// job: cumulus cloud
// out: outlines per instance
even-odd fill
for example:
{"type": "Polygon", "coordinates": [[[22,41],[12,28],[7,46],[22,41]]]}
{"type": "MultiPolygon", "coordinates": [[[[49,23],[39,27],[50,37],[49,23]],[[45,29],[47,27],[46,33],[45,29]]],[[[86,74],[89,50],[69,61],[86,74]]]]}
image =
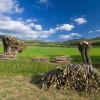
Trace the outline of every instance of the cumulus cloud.
{"type": "Polygon", "coordinates": [[[55,29],[51,28],[48,30],[43,30],[41,31],[41,35],[46,34],[46,35],[50,35],[56,33],[55,29]]]}
{"type": "Polygon", "coordinates": [[[15,36],[24,39],[22,38],[27,39],[37,39],[40,34],[39,31],[43,31],[41,30],[43,29],[41,25],[37,24],[34,23],[34,19],[32,20],[33,19],[28,19],[24,21],[23,18],[18,18],[17,20],[13,20],[10,16],[3,15],[5,14],[14,13],[21,13],[23,10],[23,8],[21,8],[17,0],[0,0],[0,34],[9,35],[15,36]]]}
{"type": "Polygon", "coordinates": [[[72,39],[76,37],[80,37],[83,36],[78,33],[72,33],[70,34],[64,35],[60,35],[57,37],[61,40],[68,40],[72,39]]]}
{"type": "Polygon", "coordinates": [[[76,26],[69,24],[64,24],[60,26],[58,26],[54,29],[58,31],[61,30],[70,31],[76,26]]]}
{"type": "MultiPolygon", "coordinates": [[[[45,30],[42,26],[42,25],[36,23],[37,20],[35,19],[28,19],[24,20],[23,18],[17,18],[16,20],[11,18],[11,17],[4,14],[13,13],[21,13],[23,10],[23,8],[21,8],[17,0],[0,0],[0,34],[9,35],[15,36],[22,39],[35,39],[48,38],[49,35],[54,34],[59,31],[71,31],[74,27],[75,29],[75,26],[71,24],[66,24],[58,25],[54,28],[49,28],[51,29],[45,30]]],[[[40,0],[40,3],[45,3],[45,4],[49,1],[47,0],[40,0]]],[[[74,34],[70,35],[70,37],[77,35],[79,34],[72,33],[74,34]]],[[[68,37],[67,35],[66,38],[68,37]]]]}
{"type": "Polygon", "coordinates": [[[43,38],[48,38],[48,35],[41,35],[40,38],[45,39],[43,38]]]}
{"type": "Polygon", "coordinates": [[[22,6],[21,8],[19,4],[16,0],[0,0],[0,13],[13,13],[11,12],[21,13],[23,10],[22,6]]]}
{"type": "Polygon", "coordinates": [[[70,31],[76,26],[69,24],[65,24],[61,25],[58,26],[57,24],[57,27],[53,28],[48,29],[50,30],[44,30],[40,32],[43,34],[49,34],[47,35],[53,34],[59,31],[70,31]]]}
{"type": "Polygon", "coordinates": [[[93,31],[91,30],[87,33],[93,33],[93,31]]]}
{"type": "Polygon", "coordinates": [[[37,19],[28,19],[24,21],[27,23],[36,22],[37,22],[37,19]]]}
{"type": "Polygon", "coordinates": [[[77,33],[71,33],[70,36],[83,36],[81,34],[77,33]]]}
{"type": "Polygon", "coordinates": [[[85,18],[79,17],[81,18],[78,18],[74,20],[76,23],[80,25],[80,24],[84,24],[88,22],[87,21],[85,18]]]}
{"type": "Polygon", "coordinates": [[[12,18],[1,14],[0,17],[0,32],[1,32],[6,35],[6,34],[10,35],[8,34],[12,35],[11,34],[17,37],[23,38],[34,39],[43,38],[47,38],[49,35],[54,34],[57,32],[62,30],[63,31],[71,31],[74,27],[73,25],[67,24],[60,25],[54,28],[49,28],[51,29],[45,30],[43,29],[42,25],[37,24],[28,19],[24,21],[25,20],[19,19],[21,20],[17,19],[19,20],[13,20],[12,18]]]}
{"type": "Polygon", "coordinates": [[[50,0],[39,0],[39,3],[42,4],[43,4],[47,5],[49,1],[50,0]]]}
{"type": "Polygon", "coordinates": [[[35,30],[41,31],[43,29],[41,25],[34,25],[35,30]]]}
{"type": "Polygon", "coordinates": [[[4,34],[14,34],[16,36],[21,36],[25,37],[25,36],[29,38],[30,37],[32,37],[36,39],[38,36],[39,34],[40,36],[40,32],[38,31],[42,31],[42,26],[37,24],[32,23],[28,24],[24,22],[18,20],[14,20],[10,18],[12,17],[3,16],[5,15],[0,15],[0,32],[2,32],[4,34]],[[35,29],[32,29],[33,28],[35,29]]]}
{"type": "Polygon", "coordinates": [[[68,40],[72,38],[70,35],[61,35],[60,34],[59,39],[64,40],[68,40]]]}
{"type": "Polygon", "coordinates": [[[51,6],[52,8],[53,5],[50,0],[38,0],[37,2],[39,5],[35,5],[33,6],[36,7],[38,9],[42,8],[39,6],[40,5],[44,5],[46,8],[47,8],[51,6]]]}
{"type": "Polygon", "coordinates": [[[97,30],[96,31],[96,32],[100,32],[100,29],[99,29],[97,30]]]}

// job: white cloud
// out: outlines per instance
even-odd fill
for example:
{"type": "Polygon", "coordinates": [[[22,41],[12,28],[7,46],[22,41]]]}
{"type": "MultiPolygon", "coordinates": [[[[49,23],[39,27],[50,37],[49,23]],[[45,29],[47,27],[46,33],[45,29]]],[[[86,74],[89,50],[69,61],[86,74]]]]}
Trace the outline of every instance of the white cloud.
{"type": "Polygon", "coordinates": [[[77,33],[71,33],[70,36],[83,36],[81,34],[77,33]]]}
{"type": "Polygon", "coordinates": [[[42,4],[48,5],[48,2],[50,1],[46,0],[39,0],[39,3],[42,4]]]}
{"type": "Polygon", "coordinates": [[[32,21],[32,19],[28,19],[24,22],[29,23],[33,22],[32,21]]]}
{"type": "Polygon", "coordinates": [[[50,0],[38,0],[37,2],[39,5],[34,5],[35,8],[40,9],[41,9],[41,6],[40,5],[44,5],[46,8],[50,7],[54,6],[53,5],[50,0]]]}
{"type": "Polygon", "coordinates": [[[0,0],[0,13],[13,13],[11,12],[21,13],[23,10],[23,8],[21,8],[18,2],[19,1],[13,0],[0,0]]]}
{"type": "Polygon", "coordinates": [[[40,31],[43,29],[41,25],[36,25],[34,26],[35,30],[40,31]]]}
{"type": "Polygon", "coordinates": [[[48,38],[48,35],[41,35],[40,38],[48,38]]]}
{"type": "Polygon", "coordinates": [[[15,20],[17,21],[14,20],[9,17],[1,15],[0,18],[0,32],[2,32],[4,34],[13,34],[17,36],[21,36],[25,37],[29,36],[27,37],[31,36],[29,37],[35,37],[36,39],[36,34],[38,37],[39,33],[40,32],[36,31],[32,30],[32,29],[29,25],[18,20],[19,21],[15,20]]]}
{"type": "MultiPolygon", "coordinates": [[[[27,38],[28,40],[29,38],[32,39],[47,38],[48,38],[49,35],[54,34],[57,32],[62,30],[63,31],[71,31],[74,27],[73,25],[67,24],[60,25],[54,28],[49,28],[51,29],[45,30],[43,29],[42,25],[36,24],[30,20],[29,19],[24,21],[25,20],[19,19],[21,20],[17,19],[19,20],[13,20],[12,18],[1,14],[0,17],[0,33],[10,35],[8,34],[12,35],[11,34],[17,37],[25,39],[27,38]]],[[[72,35],[78,35],[77,33],[73,33],[72,35]]]]}
{"type": "Polygon", "coordinates": [[[51,28],[48,30],[43,30],[42,33],[50,35],[56,33],[55,29],[51,28]]]}
{"type": "Polygon", "coordinates": [[[14,8],[16,13],[20,13],[23,12],[24,9],[19,7],[19,4],[15,4],[15,7],[14,8]]]}
{"type": "Polygon", "coordinates": [[[54,29],[57,31],[62,30],[66,31],[70,31],[76,26],[69,24],[64,24],[60,26],[56,25],[58,26],[54,29]]]}
{"type": "Polygon", "coordinates": [[[80,24],[78,25],[83,24],[87,23],[87,20],[84,18],[81,17],[74,20],[74,21],[78,23],[76,24],[80,24]]]}
{"type": "Polygon", "coordinates": [[[96,31],[96,32],[100,32],[100,29],[99,29],[97,30],[96,31]]]}
{"type": "Polygon", "coordinates": [[[91,30],[87,33],[93,33],[93,31],[91,30]]]}
{"type": "Polygon", "coordinates": [[[33,23],[29,23],[28,26],[32,28],[34,28],[35,24],[33,23]]]}
{"type": "MultiPolygon", "coordinates": [[[[10,17],[11,16],[7,16],[4,14],[13,13],[19,13],[23,11],[23,8],[21,8],[17,0],[0,0],[0,34],[10,35],[15,36],[19,38],[26,39],[35,39],[48,38],[49,35],[54,34],[59,31],[70,31],[76,26],[69,24],[67,24],[57,25],[57,27],[48,29],[49,30],[44,30],[42,26],[42,25],[34,23],[38,20],[34,19],[28,19],[24,20],[23,18],[18,18],[15,20],[10,17]]],[[[47,0],[40,0],[41,3],[45,3],[45,4],[49,1],[47,0]]]]}
{"type": "Polygon", "coordinates": [[[37,31],[42,31],[43,29],[42,25],[36,24],[32,22],[33,23],[28,23],[27,25],[37,31]]]}
{"type": "Polygon", "coordinates": [[[78,33],[70,33],[72,34],[64,35],[59,35],[58,38],[62,40],[67,40],[74,39],[72,38],[83,36],[78,33]]]}
{"type": "Polygon", "coordinates": [[[24,22],[28,23],[37,22],[37,19],[28,19],[24,22]]]}
{"type": "Polygon", "coordinates": [[[72,38],[70,35],[59,35],[59,39],[64,40],[68,40],[72,38]]]}
{"type": "Polygon", "coordinates": [[[61,25],[58,26],[57,24],[57,27],[53,28],[48,29],[50,30],[45,30],[41,31],[41,34],[46,34],[50,35],[55,33],[59,31],[70,31],[76,26],[69,24],[65,24],[61,25]]]}
{"type": "MultiPolygon", "coordinates": [[[[58,27],[47,29],[49,30],[44,30],[42,26],[43,25],[36,24],[33,22],[32,22],[31,18],[30,20],[28,19],[24,21],[22,18],[17,19],[19,20],[14,20],[10,17],[6,16],[2,14],[0,14],[0,33],[10,35],[12,34],[13,35],[20,38],[25,38],[26,40],[26,38],[30,39],[28,38],[32,39],[47,38],[48,38],[49,35],[54,34],[59,31],[71,31],[74,27],[74,25],[69,24],[65,24],[57,26],[58,27]]],[[[71,34],[73,35],[77,34],[75,33],[71,34]]]]}

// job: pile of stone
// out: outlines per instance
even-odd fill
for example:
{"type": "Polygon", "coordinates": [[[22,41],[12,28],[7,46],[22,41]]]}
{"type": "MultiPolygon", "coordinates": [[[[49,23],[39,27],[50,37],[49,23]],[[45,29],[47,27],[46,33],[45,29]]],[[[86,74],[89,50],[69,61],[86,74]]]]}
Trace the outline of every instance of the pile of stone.
{"type": "Polygon", "coordinates": [[[68,56],[56,56],[58,57],[53,57],[51,61],[48,57],[36,57],[32,58],[32,61],[35,62],[39,62],[50,63],[63,64],[69,64],[70,63],[72,59],[68,56]]]}
{"type": "Polygon", "coordinates": [[[31,60],[34,62],[41,62],[48,63],[49,62],[49,58],[45,57],[35,57],[31,60]]]}
{"type": "Polygon", "coordinates": [[[1,54],[0,56],[0,60],[15,60],[16,58],[16,56],[14,55],[9,55],[1,54]]]}
{"type": "Polygon", "coordinates": [[[100,74],[96,71],[97,70],[93,68],[92,65],[86,65],[74,64],[70,64],[65,67],[61,67],[47,73],[43,75],[42,76],[38,82],[39,87],[43,89],[44,90],[46,90],[52,87],[54,87],[58,89],[63,89],[61,88],[65,89],[63,88],[75,89],[76,91],[87,92],[85,93],[90,93],[94,91],[100,91],[100,74]]]}
{"type": "Polygon", "coordinates": [[[10,36],[0,35],[0,39],[2,40],[4,49],[4,53],[1,55],[0,56],[0,60],[11,59],[15,59],[17,54],[17,53],[21,53],[26,47],[26,44],[22,41],[12,36],[10,36]]]}
{"type": "Polygon", "coordinates": [[[70,56],[56,56],[58,57],[53,57],[53,59],[49,62],[62,64],[67,64],[71,63],[72,59],[71,60],[70,56]]]}
{"type": "Polygon", "coordinates": [[[22,52],[26,47],[26,44],[22,41],[12,36],[6,36],[2,39],[4,48],[4,53],[9,54],[11,55],[12,53],[12,55],[18,53],[22,52]]]}

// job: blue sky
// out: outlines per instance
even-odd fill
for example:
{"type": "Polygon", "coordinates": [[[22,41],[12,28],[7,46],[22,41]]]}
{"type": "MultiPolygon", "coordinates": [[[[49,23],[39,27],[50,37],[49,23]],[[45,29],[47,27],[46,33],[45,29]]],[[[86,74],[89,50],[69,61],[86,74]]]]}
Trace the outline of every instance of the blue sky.
{"type": "Polygon", "coordinates": [[[0,0],[0,34],[8,35],[12,35],[22,39],[33,40],[53,41],[64,41],[72,39],[85,38],[89,38],[100,37],[100,0],[0,0]]]}

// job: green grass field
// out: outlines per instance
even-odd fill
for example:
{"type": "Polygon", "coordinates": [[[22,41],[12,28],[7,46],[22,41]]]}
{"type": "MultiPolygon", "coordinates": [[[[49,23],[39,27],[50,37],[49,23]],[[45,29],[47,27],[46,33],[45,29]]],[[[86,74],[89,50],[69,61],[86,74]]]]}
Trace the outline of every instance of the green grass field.
{"type": "MultiPolygon", "coordinates": [[[[0,61],[0,87],[1,85],[0,94],[0,100],[100,100],[100,96],[98,94],[94,95],[89,95],[83,94],[81,95],[75,92],[70,91],[60,91],[52,90],[45,92],[47,91],[41,91],[38,87],[31,83],[30,83],[32,75],[33,76],[38,75],[43,73],[48,72],[48,71],[60,66],[60,65],[55,64],[41,63],[35,63],[30,60],[34,57],[43,57],[45,56],[50,58],[50,59],[55,56],[64,55],[68,55],[72,57],[73,59],[73,63],[81,63],[81,58],[79,53],[77,49],[78,48],[73,48],[65,47],[67,48],[57,47],[36,47],[28,46],[25,51],[19,54],[18,55],[18,59],[16,60],[11,61],[11,60],[4,61],[0,61]]],[[[90,54],[92,58],[93,63],[97,63],[100,64],[100,48],[92,48],[90,54]]],[[[4,52],[3,51],[0,47],[0,53],[4,52]]],[[[100,66],[98,66],[98,70],[100,70],[100,66]]]]}
{"type": "MultiPolygon", "coordinates": [[[[77,48],[73,48],[65,47],[67,48],[61,47],[36,47],[28,46],[26,50],[22,53],[18,55],[20,59],[21,58],[30,58],[40,56],[38,57],[45,56],[51,58],[54,56],[67,55],[71,56],[72,57],[74,62],[81,62],[81,59],[80,54],[77,48]]],[[[99,63],[100,59],[100,48],[96,47],[94,48],[92,48],[90,53],[93,63],[99,63]]]]}
{"type": "MultiPolygon", "coordinates": [[[[25,51],[18,55],[21,56],[29,57],[38,56],[49,56],[64,55],[68,55],[75,56],[80,55],[78,49],[73,47],[72,48],[70,47],[33,47],[35,46],[31,47],[33,46],[28,46],[25,51]]],[[[90,54],[90,55],[95,56],[100,56],[100,51],[99,53],[100,49],[100,48],[96,47],[94,48],[92,48],[90,54]]]]}
{"type": "MultiPolygon", "coordinates": [[[[5,74],[9,75],[14,74],[14,75],[18,74],[29,75],[34,75],[43,73],[48,71],[60,65],[53,64],[39,63],[35,63],[30,60],[34,57],[43,57],[45,56],[50,58],[50,59],[54,56],[64,55],[68,55],[72,57],[73,58],[73,62],[76,63],[81,63],[81,58],[79,53],[77,49],[78,48],[69,48],[65,47],[67,48],[49,47],[36,47],[28,46],[25,51],[19,54],[18,55],[18,59],[13,61],[0,61],[0,72],[1,76],[3,73],[3,75],[5,74]]],[[[100,59],[100,54],[99,52],[100,48],[92,48],[91,51],[90,55],[91,55],[93,63],[99,63],[100,59]]],[[[1,48],[0,52],[3,52],[1,48]]]]}

